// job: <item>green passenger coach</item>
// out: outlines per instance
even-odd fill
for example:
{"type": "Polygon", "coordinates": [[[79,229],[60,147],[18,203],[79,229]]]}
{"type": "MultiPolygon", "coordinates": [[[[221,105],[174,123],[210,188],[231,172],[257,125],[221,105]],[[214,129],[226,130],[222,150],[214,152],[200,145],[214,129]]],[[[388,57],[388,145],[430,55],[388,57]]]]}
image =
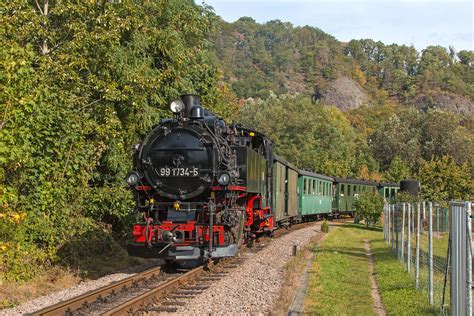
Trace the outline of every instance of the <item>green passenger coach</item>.
{"type": "Polygon", "coordinates": [[[379,194],[383,197],[386,202],[393,200],[394,200],[399,190],[399,184],[397,183],[380,183],[379,186],[379,194]]]}
{"type": "Polygon", "coordinates": [[[298,180],[298,205],[300,213],[305,220],[322,217],[322,214],[327,215],[331,213],[332,199],[333,193],[332,178],[322,175],[306,171],[300,170],[298,180]]]}
{"type": "Polygon", "coordinates": [[[334,198],[332,202],[332,208],[334,212],[342,214],[344,213],[351,214],[354,212],[354,202],[358,197],[362,193],[369,191],[374,192],[378,192],[378,183],[370,181],[342,178],[338,177],[334,177],[334,181],[335,193],[334,198]]]}

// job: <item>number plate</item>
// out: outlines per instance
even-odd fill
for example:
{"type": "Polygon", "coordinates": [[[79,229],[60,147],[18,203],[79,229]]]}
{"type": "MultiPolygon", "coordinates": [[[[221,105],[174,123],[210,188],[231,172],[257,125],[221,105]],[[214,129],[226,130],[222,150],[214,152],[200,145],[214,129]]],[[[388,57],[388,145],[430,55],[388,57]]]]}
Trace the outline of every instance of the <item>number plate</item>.
{"type": "Polygon", "coordinates": [[[159,176],[164,177],[198,177],[200,173],[198,168],[196,167],[183,167],[173,168],[165,166],[166,167],[161,167],[156,170],[159,176]]]}

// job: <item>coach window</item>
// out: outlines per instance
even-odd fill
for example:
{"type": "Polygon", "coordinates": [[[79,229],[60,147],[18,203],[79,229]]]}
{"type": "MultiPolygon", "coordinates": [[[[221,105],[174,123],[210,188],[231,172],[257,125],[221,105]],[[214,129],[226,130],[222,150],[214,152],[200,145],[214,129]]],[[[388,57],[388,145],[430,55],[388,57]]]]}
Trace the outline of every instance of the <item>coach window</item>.
{"type": "Polygon", "coordinates": [[[340,186],[340,196],[344,196],[344,195],[345,191],[344,193],[345,187],[342,183],[340,186]]]}
{"type": "Polygon", "coordinates": [[[316,183],[315,185],[315,180],[311,180],[312,184],[312,189],[311,194],[314,195],[315,195],[315,189],[316,183]]]}

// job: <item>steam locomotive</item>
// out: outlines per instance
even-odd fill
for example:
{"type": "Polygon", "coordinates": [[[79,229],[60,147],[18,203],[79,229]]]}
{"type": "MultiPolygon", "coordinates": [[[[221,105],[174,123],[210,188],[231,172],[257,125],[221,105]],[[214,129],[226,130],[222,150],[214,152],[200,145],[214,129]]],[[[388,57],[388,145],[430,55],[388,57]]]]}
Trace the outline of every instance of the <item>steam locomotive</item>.
{"type": "Polygon", "coordinates": [[[128,248],[129,254],[148,257],[159,257],[172,261],[198,260],[231,256],[235,255],[241,242],[253,238],[256,234],[273,231],[274,225],[274,218],[268,202],[270,198],[271,163],[273,155],[271,141],[258,132],[235,125],[229,125],[201,107],[199,95],[183,95],[181,99],[172,102],[170,108],[174,114],[174,118],[162,120],[147,136],[141,145],[137,146],[134,159],[134,170],[127,175],[126,180],[135,192],[138,213],[143,214],[143,221],[133,225],[133,241],[128,248]]]}
{"type": "Polygon", "coordinates": [[[242,243],[251,243],[258,235],[269,234],[280,226],[287,226],[305,220],[314,220],[323,216],[352,213],[352,204],[358,194],[369,190],[380,193],[384,198],[393,198],[398,190],[398,184],[384,183],[330,177],[302,170],[274,154],[271,140],[259,132],[236,125],[229,125],[203,108],[198,95],[185,95],[169,105],[175,117],[162,120],[135,149],[134,168],[125,178],[136,195],[136,211],[143,218],[133,225],[133,241],[128,246],[128,254],[143,257],[157,257],[173,262],[196,264],[207,259],[234,256],[242,243]]]}

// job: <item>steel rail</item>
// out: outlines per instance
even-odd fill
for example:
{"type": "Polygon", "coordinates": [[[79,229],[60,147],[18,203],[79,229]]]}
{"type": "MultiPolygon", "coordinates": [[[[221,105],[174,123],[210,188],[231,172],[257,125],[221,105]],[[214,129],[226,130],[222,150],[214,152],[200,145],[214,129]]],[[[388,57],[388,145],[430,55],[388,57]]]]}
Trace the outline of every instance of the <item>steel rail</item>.
{"type": "Polygon", "coordinates": [[[50,316],[57,315],[64,315],[74,311],[88,304],[94,303],[96,301],[119,291],[127,287],[150,278],[161,273],[161,267],[156,267],[135,275],[110,284],[106,286],[93,290],[72,298],[47,307],[32,313],[33,316],[42,315],[46,315],[50,316]]]}
{"type": "Polygon", "coordinates": [[[159,299],[174,291],[187,281],[203,273],[204,271],[204,266],[200,266],[178,277],[173,279],[134,298],[129,300],[118,306],[104,313],[104,316],[133,314],[135,312],[141,310],[146,311],[147,307],[148,306],[159,301],[159,299]]]}

